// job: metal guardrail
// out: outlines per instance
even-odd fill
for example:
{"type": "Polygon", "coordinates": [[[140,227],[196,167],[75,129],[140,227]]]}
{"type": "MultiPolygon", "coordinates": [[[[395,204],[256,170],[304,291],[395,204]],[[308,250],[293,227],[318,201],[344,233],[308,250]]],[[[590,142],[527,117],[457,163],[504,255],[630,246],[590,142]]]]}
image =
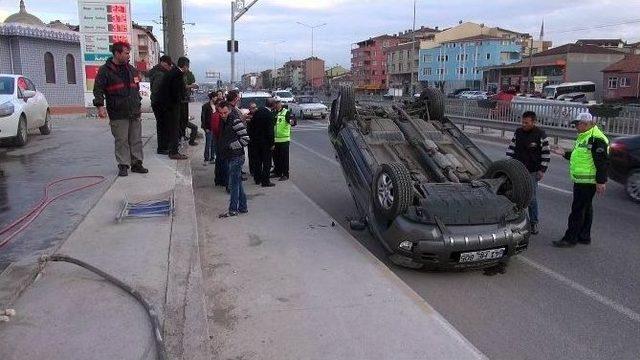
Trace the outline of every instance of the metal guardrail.
{"type": "MultiPolygon", "coordinates": [[[[534,111],[538,117],[538,122],[546,131],[549,136],[565,138],[576,138],[575,130],[570,123],[580,113],[589,111],[588,105],[571,103],[563,104],[548,104],[530,101],[495,101],[479,100],[445,99],[445,114],[455,122],[465,125],[484,127],[502,130],[514,131],[520,126],[521,116],[525,111],[534,111]]],[[[618,116],[609,118],[595,117],[598,123],[606,134],[613,137],[640,134],[640,108],[632,107],[623,107],[618,116]]]]}

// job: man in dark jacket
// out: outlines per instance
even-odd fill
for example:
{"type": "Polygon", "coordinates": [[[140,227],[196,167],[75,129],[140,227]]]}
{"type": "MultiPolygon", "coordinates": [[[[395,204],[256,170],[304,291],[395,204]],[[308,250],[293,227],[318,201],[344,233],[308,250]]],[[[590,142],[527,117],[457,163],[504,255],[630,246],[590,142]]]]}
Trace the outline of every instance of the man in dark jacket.
{"type": "Polygon", "coordinates": [[[507,151],[507,155],[523,163],[529,172],[533,186],[533,196],[529,208],[529,214],[532,234],[538,234],[538,210],[537,195],[538,181],[542,180],[547,169],[550,159],[550,149],[548,139],[544,130],[536,126],[536,113],[531,111],[526,111],[522,117],[522,126],[516,130],[507,151]]]}
{"type": "Polygon", "coordinates": [[[149,71],[149,76],[151,88],[151,105],[156,119],[157,141],[157,153],[160,154],[167,155],[168,153],[167,146],[168,148],[166,131],[164,128],[164,123],[166,123],[165,106],[160,101],[160,91],[163,85],[164,76],[171,70],[172,64],[172,60],[167,54],[159,58],[159,63],[149,71]]]}
{"type": "Polygon", "coordinates": [[[228,162],[230,201],[228,212],[220,215],[221,218],[235,216],[239,213],[247,213],[248,211],[246,195],[243,188],[241,171],[245,160],[245,153],[244,148],[249,144],[249,137],[244,123],[239,112],[230,111],[228,107],[235,107],[239,99],[239,95],[237,91],[231,91],[227,96],[228,103],[224,103],[220,105],[223,119],[227,117],[223,130],[220,142],[222,150],[221,154],[228,162]]]}
{"type": "Polygon", "coordinates": [[[201,110],[201,127],[205,132],[204,164],[206,167],[207,163],[214,164],[215,160],[216,148],[215,150],[216,140],[213,135],[212,130],[212,118],[215,111],[216,111],[215,104],[218,101],[216,97],[214,92],[210,92],[208,96],[209,97],[209,101],[203,104],[201,110]]]}
{"type": "Polygon", "coordinates": [[[141,120],[141,98],[139,91],[140,76],[137,70],[129,64],[130,54],[130,45],[125,42],[115,42],[111,49],[113,56],[107,60],[106,64],[100,67],[96,77],[93,92],[94,96],[93,105],[97,107],[99,118],[109,117],[111,130],[115,140],[115,156],[118,163],[118,176],[127,176],[130,167],[132,172],[143,173],[148,173],[147,169],[142,166],[143,150],[141,120]]]}
{"type": "Polygon", "coordinates": [[[260,184],[264,187],[270,187],[275,186],[269,179],[271,164],[272,152],[274,148],[274,142],[275,138],[274,129],[274,118],[273,109],[275,109],[275,100],[270,97],[267,101],[265,106],[257,110],[253,116],[251,122],[252,130],[250,136],[250,142],[253,149],[256,162],[254,172],[254,179],[256,184],[260,184]]]}
{"type": "Polygon", "coordinates": [[[187,156],[179,153],[180,133],[179,125],[180,127],[181,106],[185,90],[186,90],[183,77],[185,72],[189,69],[189,59],[185,57],[180,57],[176,65],[165,76],[164,82],[159,94],[159,100],[165,107],[165,115],[166,125],[165,129],[167,136],[167,147],[169,158],[176,160],[184,160],[188,158],[187,156]]]}
{"type": "Polygon", "coordinates": [[[196,125],[190,122],[189,107],[190,98],[193,90],[198,88],[198,85],[194,82],[196,82],[195,77],[191,71],[188,68],[184,75],[185,88],[184,97],[181,106],[181,117],[180,130],[181,136],[186,137],[186,128],[190,128],[190,134],[188,140],[189,146],[197,146],[198,144],[195,140],[198,133],[198,129],[196,125]]]}

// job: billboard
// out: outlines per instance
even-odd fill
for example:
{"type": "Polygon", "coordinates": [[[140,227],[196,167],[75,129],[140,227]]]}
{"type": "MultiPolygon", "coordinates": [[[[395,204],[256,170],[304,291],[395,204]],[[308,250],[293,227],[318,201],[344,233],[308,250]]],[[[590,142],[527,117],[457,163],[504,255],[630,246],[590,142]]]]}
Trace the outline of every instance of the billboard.
{"type": "MultiPolygon", "coordinates": [[[[131,36],[132,32],[130,0],[78,0],[81,39],[82,65],[85,94],[85,106],[92,107],[93,96],[92,92],[98,70],[111,55],[110,50],[110,45],[118,41],[125,41],[131,44],[131,36]]],[[[132,50],[132,63],[134,62],[132,50]]]]}

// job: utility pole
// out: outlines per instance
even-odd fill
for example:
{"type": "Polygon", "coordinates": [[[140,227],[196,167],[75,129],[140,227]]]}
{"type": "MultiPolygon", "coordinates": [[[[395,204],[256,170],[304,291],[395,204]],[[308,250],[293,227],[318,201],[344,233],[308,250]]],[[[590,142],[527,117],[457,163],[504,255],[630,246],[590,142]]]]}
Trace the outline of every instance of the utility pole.
{"type": "Polygon", "coordinates": [[[162,0],[162,6],[163,14],[162,18],[163,22],[163,35],[165,54],[170,56],[174,59],[184,55],[184,39],[182,11],[182,0],[162,0]]]}
{"type": "Polygon", "coordinates": [[[411,69],[411,95],[412,97],[415,93],[414,72],[417,70],[415,64],[416,42],[416,1],[418,0],[413,0],[413,17],[412,40],[412,46],[411,65],[410,63],[411,69]]]}
{"type": "Polygon", "coordinates": [[[253,0],[247,5],[245,5],[245,0],[237,0],[231,2],[231,28],[230,53],[230,81],[232,85],[235,81],[235,54],[238,50],[235,44],[235,22],[241,18],[258,0],[253,0]]]}
{"type": "Polygon", "coordinates": [[[314,57],[314,30],[317,28],[319,28],[327,25],[327,23],[324,23],[316,25],[309,25],[298,21],[297,24],[298,24],[311,29],[311,57],[314,57]]]}
{"type": "Polygon", "coordinates": [[[277,88],[276,85],[276,81],[277,77],[276,74],[277,70],[276,65],[276,53],[277,45],[287,42],[284,40],[282,40],[277,42],[272,43],[273,47],[273,65],[272,80],[271,84],[274,90],[278,89],[277,88]]]}

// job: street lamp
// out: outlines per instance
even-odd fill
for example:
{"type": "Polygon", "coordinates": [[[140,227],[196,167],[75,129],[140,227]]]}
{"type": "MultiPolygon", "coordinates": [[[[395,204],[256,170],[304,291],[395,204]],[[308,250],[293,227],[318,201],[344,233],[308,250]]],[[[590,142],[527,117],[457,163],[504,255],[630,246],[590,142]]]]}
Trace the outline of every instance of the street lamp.
{"type": "Polygon", "coordinates": [[[235,41],[235,22],[241,18],[258,0],[253,0],[247,5],[245,5],[245,0],[237,0],[235,1],[231,1],[231,24],[230,57],[230,66],[231,70],[230,79],[232,85],[235,81],[235,54],[236,50],[235,41]]]}
{"type": "Polygon", "coordinates": [[[316,25],[310,25],[297,21],[296,23],[303,26],[311,29],[311,57],[315,56],[314,55],[314,30],[317,28],[319,28],[327,25],[327,23],[324,23],[316,25]]]}
{"type": "Polygon", "coordinates": [[[273,63],[272,82],[272,86],[275,91],[277,88],[276,83],[277,75],[276,77],[277,72],[276,65],[276,53],[277,45],[287,42],[284,40],[283,40],[271,43],[273,46],[273,63]]]}

